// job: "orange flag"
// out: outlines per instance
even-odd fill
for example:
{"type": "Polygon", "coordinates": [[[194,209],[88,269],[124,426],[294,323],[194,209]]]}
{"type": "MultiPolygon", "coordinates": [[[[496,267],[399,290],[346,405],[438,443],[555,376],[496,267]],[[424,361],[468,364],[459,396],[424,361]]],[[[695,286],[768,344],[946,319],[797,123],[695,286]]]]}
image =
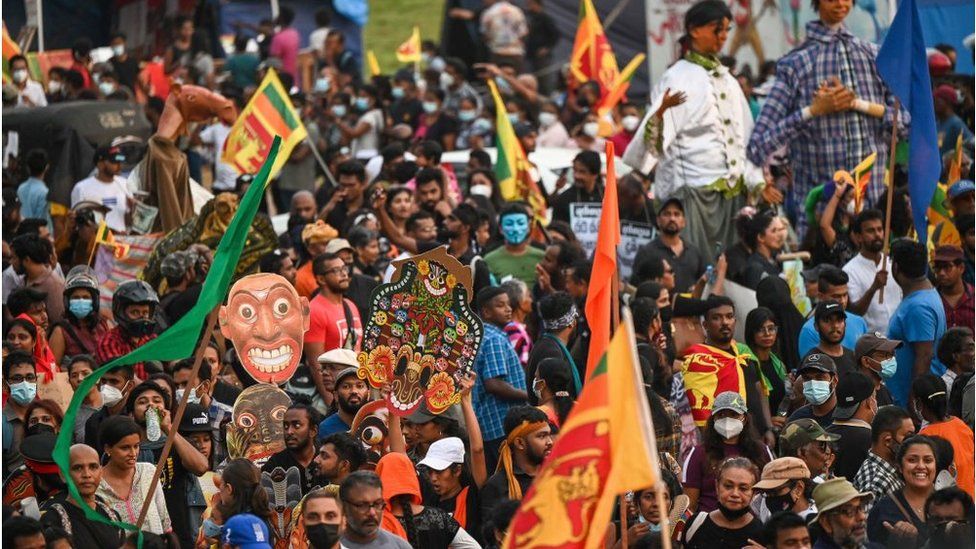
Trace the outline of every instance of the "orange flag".
{"type": "Polygon", "coordinates": [[[616,298],[612,290],[612,281],[619,276],[617,269],[617,247],[620,242],[620,227],[614,159],[614,148],[612,142],[606,141],[606,182],[602,207],[602,212],[585,307],[585,314],[591,333],[590,343],[587,360],[586,379],[590,377],[605,352],[610,340],[612,307],[620,306],[612,300],[616,298]]]}

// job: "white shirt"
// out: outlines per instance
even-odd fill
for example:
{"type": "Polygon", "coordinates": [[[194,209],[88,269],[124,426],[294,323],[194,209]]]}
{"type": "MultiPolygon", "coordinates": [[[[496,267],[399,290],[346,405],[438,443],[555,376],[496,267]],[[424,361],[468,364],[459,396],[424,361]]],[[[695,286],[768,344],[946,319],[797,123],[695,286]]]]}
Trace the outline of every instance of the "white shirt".
{"type": "Polygon", "coordinates": [[[326,38],[330,30],[330,27],[321,27],[312,31],[309,36],[309,47],[316,52],[320,52],[323,50],[326,38]]]}
{"type": "Polygon", "coordinates": [[[565,127],[561,122],[558,121],[547,127],[540,127],[536,142],[538,147],[551,147],[575,149],[579,147],[569,135],[565,127]]]}
{"type": "Polygon", "coordinates": [[[656,165],[655,198],[665,200],[682,186],[701,187],[709,186],[722,177],[734,183],[741,175],[750,191],[764,183],[762,170],[747,160],[745,149],[754,125],[748,103],[737,81],[723,65],[710,72],[701,66],[681,59],[665,72],[651,95],[651,104],[633,139],[622,157],[626,164],[645,173],[656,165]],[[687,97],[686,102],[667,110],[663,117],[662,154],[658,157],[655,148],[648,146],[644,139],[647,123],[660,106],[666,89],[673,93],[684,92],[687,97]]]}
{"type": "MultiPolygon", "coordinates": [[[[884,291],[884,304],[878,304],[878,293],[873,297],[863,317],[870,332],[887,333],[889,322],[903,298],[903,293],[890,271],[884,291]]],[[[855,302],[861,299],[873,283],[877,272],[881,269],[881,263],[876,264],[870,259],[861,254],[857,254],[842,269],[849,276],[848,291],[850,302],[855,302]]]]}
{"type": "Polygon", "coordinates": [[[17,89],[18,95],[16,105],[28,107],[43,107],[48,105],[43,86],[38,82],[28,79],[26,82],[24,89],[17,89]],[[29,103],[24,102],[26,97],[29,103]]]}
{"type": "Polygon", "coordinates": [[[215,167],[215,178],[212,186],[215,191],[231,191],[235,189],[238,173],[235,168],[221,160],[226,139],[230,132],[231,127],[218,122],[207,127],[200,132],[200,139],[212,151],[212,161],[215,167]]]}
{"type": "Polygon", "coordinates": [[[125,217],[129,209],[128,202],[130,195],[126,184],[126,180],[118,176],[114,177],[112,182],[103,182],[92,176],[77,183],[71,192],[71,208],[75,207],[80,202],[89,201],[104,205],[109,208],[109,212],[105,215],[106,223],[110,229],[117,232],[127,232],[125,217]]]}
{"type": "Polygon", "coordinates": [[[353,157],[362,160],[367,160],[377,155],[380,141],[379,137],[384,125],[384,120],[382,112],[378,109],[374,108],[366,112],[358,119],[357,124],[365,123],[369,125],[370,129],[360,136],[353,139],[351,143],[351,149],[353,157]]]}

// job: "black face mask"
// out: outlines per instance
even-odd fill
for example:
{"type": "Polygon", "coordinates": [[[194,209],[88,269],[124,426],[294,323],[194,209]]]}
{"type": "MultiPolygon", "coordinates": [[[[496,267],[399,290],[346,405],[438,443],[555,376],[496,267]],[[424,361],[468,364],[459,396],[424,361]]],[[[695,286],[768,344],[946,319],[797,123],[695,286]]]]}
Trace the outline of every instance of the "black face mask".
{"type": "Polygon", "coordinates": [[[786,494],[778,495],[766,495],[765,502],[767,507],[771,513],[777,513],[775,512],[790,510],[796,502],[796,498],[793,497],[792,488],[786,494]]]}
{"type": "Polygon", "coordinates": [[[127,330],[132,337],[145,337],[155,332],[156,328],[156,323],[151,320],[139,320],[130,322],[127,330]]]}
{"type": "Polygon", "coordinates": [[[673,310],[671,307],[668,307],[660,309],[660,316],[662,323],[668,323],[672,320],[673,314],[673,310]]]}
{"type": "Polygon", "coordinates": [[[338,524],[329,524],[322,523],[315,525],[306,527],[306,533],[309,544],[313,549],[331,549],[338,542],[340,537],[338,524]]]}
{"type": "Polygon", "coordinates": [[[718,509],[725,518],[731,521],[738,519],[751,511],[748,505],[740,509],[735,510],[725,507],[721,502],[717,502],[718,509]]]}

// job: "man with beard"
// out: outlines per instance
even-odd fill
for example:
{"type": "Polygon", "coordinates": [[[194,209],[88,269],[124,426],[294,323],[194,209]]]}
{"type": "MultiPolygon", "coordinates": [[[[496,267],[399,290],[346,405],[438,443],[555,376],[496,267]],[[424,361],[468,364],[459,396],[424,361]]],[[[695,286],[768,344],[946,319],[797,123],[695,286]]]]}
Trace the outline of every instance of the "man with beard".
{"type": "Polygon", "coordinates": [[[707,262],[701,251],[684,239],[681,234],[686,225],[686,219],[682,202],[676,198],[670,198],[664,202],[658,210],[657,219],[658,234],[652,241],[644,246],[638,251],[634,261],[635,265],[642,263],[644,256],[653,255],[665,258],[673,270],[675,286],[679,293],[686,291],[693,286],[700,277],[705,273],[707,262]]]}
{"type": "Polygon", "coordinates": [[[485,260],[497,280],[501,280],[508,276],[512,276],[521,280],[530,287],[535,284],[537,276],[536,267],[542,260],[545,255],[544,251],[531,245],[530,237],[531,229],[531,218],[525,207],[519,204],[513,203],[504,208],[499,214],[499,227],[504,239],[504,245],[487,254],[485,260]]]}
{"type": "Polygon", "coordinates": [[[320,439],[325,439],[334,433],[349,431],[356,415],[360,408],[369,401],[369,389],[365,381],[357,376],[358,367],[348,367],[337,373],[334,389],[337,406],[336,412],[325,418],[318,426],[318,434],[320,439]]]}
{"type": "Polygon", "coordinates": [[[444,220],[451,212],[451,207],[445,196],[443,180],[444,174],[439,168],[428,167],[420,170],[415,177],[416,187],[416,201],[420,208],[434,215],[436,224],[440,227],[444,220]]]}
{"type": "Polygon", "coordinates": [[[976,307],[974,303],[974,286],[962,280],[965,270],[963,250],[959,246],[951,245],[943,245],[936,248],[932,264],[932,269],[935,275],[937,288],[942,301],[946,316],[946,328],[965,327],[972,331],[976,328],[974,324],[974,311],[976,307]]]}
{"type": "Polygon", "coordinates": [[[491,285],[491,277],[488,264],[483,258],[478,257],[478,253],[474,246],[474,234],[478,226],[479,217],[478,212],[474,207],[466,203],[462,203],[455,208],[444,220],[439,229],[438,241],[448,245],[448,253],[459,260],[464,265],[471,265],[473,270],[473,294],[476,295],[481,289],[491,285]]]}
{"type": "Polygon", "coordinates": [[[862,315],[870,332],[885,332],[891,317],[902,300],[902,292],[894,278],[889,276],[886,265],[882,263],[882,252],[884,244],[884,226],[883,213],[876,209],[865,209],[853,219],[851,233],[854,240],[860,242],[860,252],[843,267],[849,278],[848,286],[849,298],[848,310],[855,314],[862,315]],[[884,304],[880,303],[877,294],[880,290],[884,292],[884,304]]]}
{"type": "Polygon", "coordinates": [[[363,467],[367,463],[368,455],[360,442],[348,433],[344,432],[337,432],[327,437],[322,443],[313,461],[314,471],[313,485],[341,484],[347,476],[363,467]]]}
{"type": "MultiPolygon", "coordinates": [[[[89,520],[74,498],[65,491],[52,498],[47,504],[45,513],[41,517],[41,523],[46,527],[63,529],[70,534],[75,547],[120,547],[124,541],[123,531],[106,523],[89,520]]],[[[91,447],[83,444],[72,445],[69,452],[69,475],[77,487],[79,494],[86,505],[107,520],[117,521],[121,520],[113,510],[101,502],[96,493],[101,481],[102,471],[98,452],[91,447]]]]}
{"type": "MultiPolygon", "coordinates": [[[[351,280],[349,270],[342,258],[334,253],[324,253],[313,259],[313,271],[320,291],[310,302],[310,326],[305,335],[304,348],[306,363],[315,364],[318,358],[324,351],[339,348],[350,348],[358,351],[362,337],[362,324],[360,315],[355,303],[344,296],[349,290],[351,280]]],[[[312,367],[312,378],[320,395],[328,402],[327,389],[318,370],[312,367]]]]}
{"type": "Polygon", "coordinates": [[[504,427],[505,437],[499,453],[499,462],[497,470],[486,482],[480,491],[481,516],[490,516],[495,506],[505,500],[520,500],[528,491],[529,487],[538,473],[543,462],[550,453],[553,445],[551,429],[545,412],[537,408],[528,406],[519,406],[510,409],[504,418],[504,427]]]}
{"type": "Polygon", "coordinates": [[[365,169],[361,163],[355,160],[349,160],[340,164],[337,169],[338,187],[333,191],[325,205],[319,213],[318,217],[325,220],[329,225],[340,230],[347,224],[349,214],[367,206],[365,192],[367,186],[365,169]]]}
{"type": "Polygon", "coordinates": [[[342,482],[339,493],[343,509],[343,515],[346,519],[346,527],[340,541],[342,547],[353,549],[373,548],[388,549],[411,549],[410,544],[404,539],[380,528],[386,503],[383,497],[383,487],[379,478],[374,472],[360,471],[352,474],[342,482]]]}
{"type": "MultiPolygon", "coordinates": [[[[865,319],[849,310],[850,301],[848,288],[849,278],[846,272],[832,265],[825,265],[820,271],[818,278],[818,302],[833,301],[839,303],[844,312],[846,326],[841,344],[848,349],[853,349],[856,345],[857,339],[869,331],[865,319]]],[[[815,315],[811,315],[804,323],[800,330],[798,341],[798,353],[801,358],[809,353],[821,340],[815,324],[815,315]]]]}
{"type": "MultiPolygon", "coordinates": [[[[579,370],[568,348],[573,338],[580,315],[573,299],[566,292],[555,292],[543,298],[539,304],[539,312],[542,319],[543,334],[533,345],[526,367],[526,379],[534,379],[538,366],[544,359],[553,358],[567,362],[572,369],[577,386],[572,395],[575,399],[579,381],[579,370]]],[[[529,395],[530,404],[538,404],[538,399],[534,393],[529,395]]]]}
{"type": "Polygon", "coordinates": [[[832,300],[818,302],[814,315],[814,326],[819,336],[819,343],[809,352],[827,354],[836,365],[838,373],[842,375],[857,369],[853,351],[842,344],[845,337],[846,327],[846,316],[842,306],[839,302],[832,300]]]}
{"type": "Polygon", "coordinates": [[[819,511],[815,520],[823,532],[813,549],[868,549],[881,546],[867,541],[866,521],[867,517],[867,504],[874,498],[870,492],[860,492],[845,478],[835,478],[819,484],[813,491],[813,498],[817,503],[819,511]]]}
{"type": "Polygon", "coordinates": [[[283,422],[285,449],[271,456],[262,467],[263,472],[272,472],[276,467],[280,467],[286,471],[292,467],[296,467],[300,472],[302,493],[308,493],[311,488],[312,475],[308,472],[315,456],[315,448],[316,430],[321,418],[317,410],[309,405],[295,402],[286,410],[283,422]]]}
{"type": "Polygon", "coordinates": [[[315,222],[316,216],[318,210],[314,195],[310,191],[304,190],[300,190],[293,195],[290,202],[289,217],[287,226],[288,228],[287,232],[279,237],[279,246],[282,248],[293,248],[301,239],[301,234],[302,230],[307,224],[315,222]]]}

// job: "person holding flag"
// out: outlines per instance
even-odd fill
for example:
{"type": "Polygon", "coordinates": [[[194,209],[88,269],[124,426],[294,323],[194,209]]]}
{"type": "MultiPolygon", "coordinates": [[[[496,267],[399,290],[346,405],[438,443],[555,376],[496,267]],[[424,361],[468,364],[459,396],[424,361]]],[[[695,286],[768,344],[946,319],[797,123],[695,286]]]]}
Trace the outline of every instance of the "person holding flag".
{"type": "MultiPolygon", "coordinates": [[[[650,106],[633,139],[623,155],[623,161],[636,170],[647,172],[656,166],[655,197],[662,201],[672,198],[680,199],[690,220],[683,236],[699,250],[712,249],[716,241],[731,242],[735,241],[734,216],[746,203],[746,194],[758,191],[764,184],[763,172],[745,157],[745,148],[753,126],[748,103],[736,79],[718,58],[727,38],[732,15],[726,4],[718,0],[703,0],[690,8],[685,15],[685,33],[681,40],[685,56],[666,71],[652,93],[650,106]]],[[[765,201],[776,202],[781,197],[768,185],[763,191],[765,201]]]]}

